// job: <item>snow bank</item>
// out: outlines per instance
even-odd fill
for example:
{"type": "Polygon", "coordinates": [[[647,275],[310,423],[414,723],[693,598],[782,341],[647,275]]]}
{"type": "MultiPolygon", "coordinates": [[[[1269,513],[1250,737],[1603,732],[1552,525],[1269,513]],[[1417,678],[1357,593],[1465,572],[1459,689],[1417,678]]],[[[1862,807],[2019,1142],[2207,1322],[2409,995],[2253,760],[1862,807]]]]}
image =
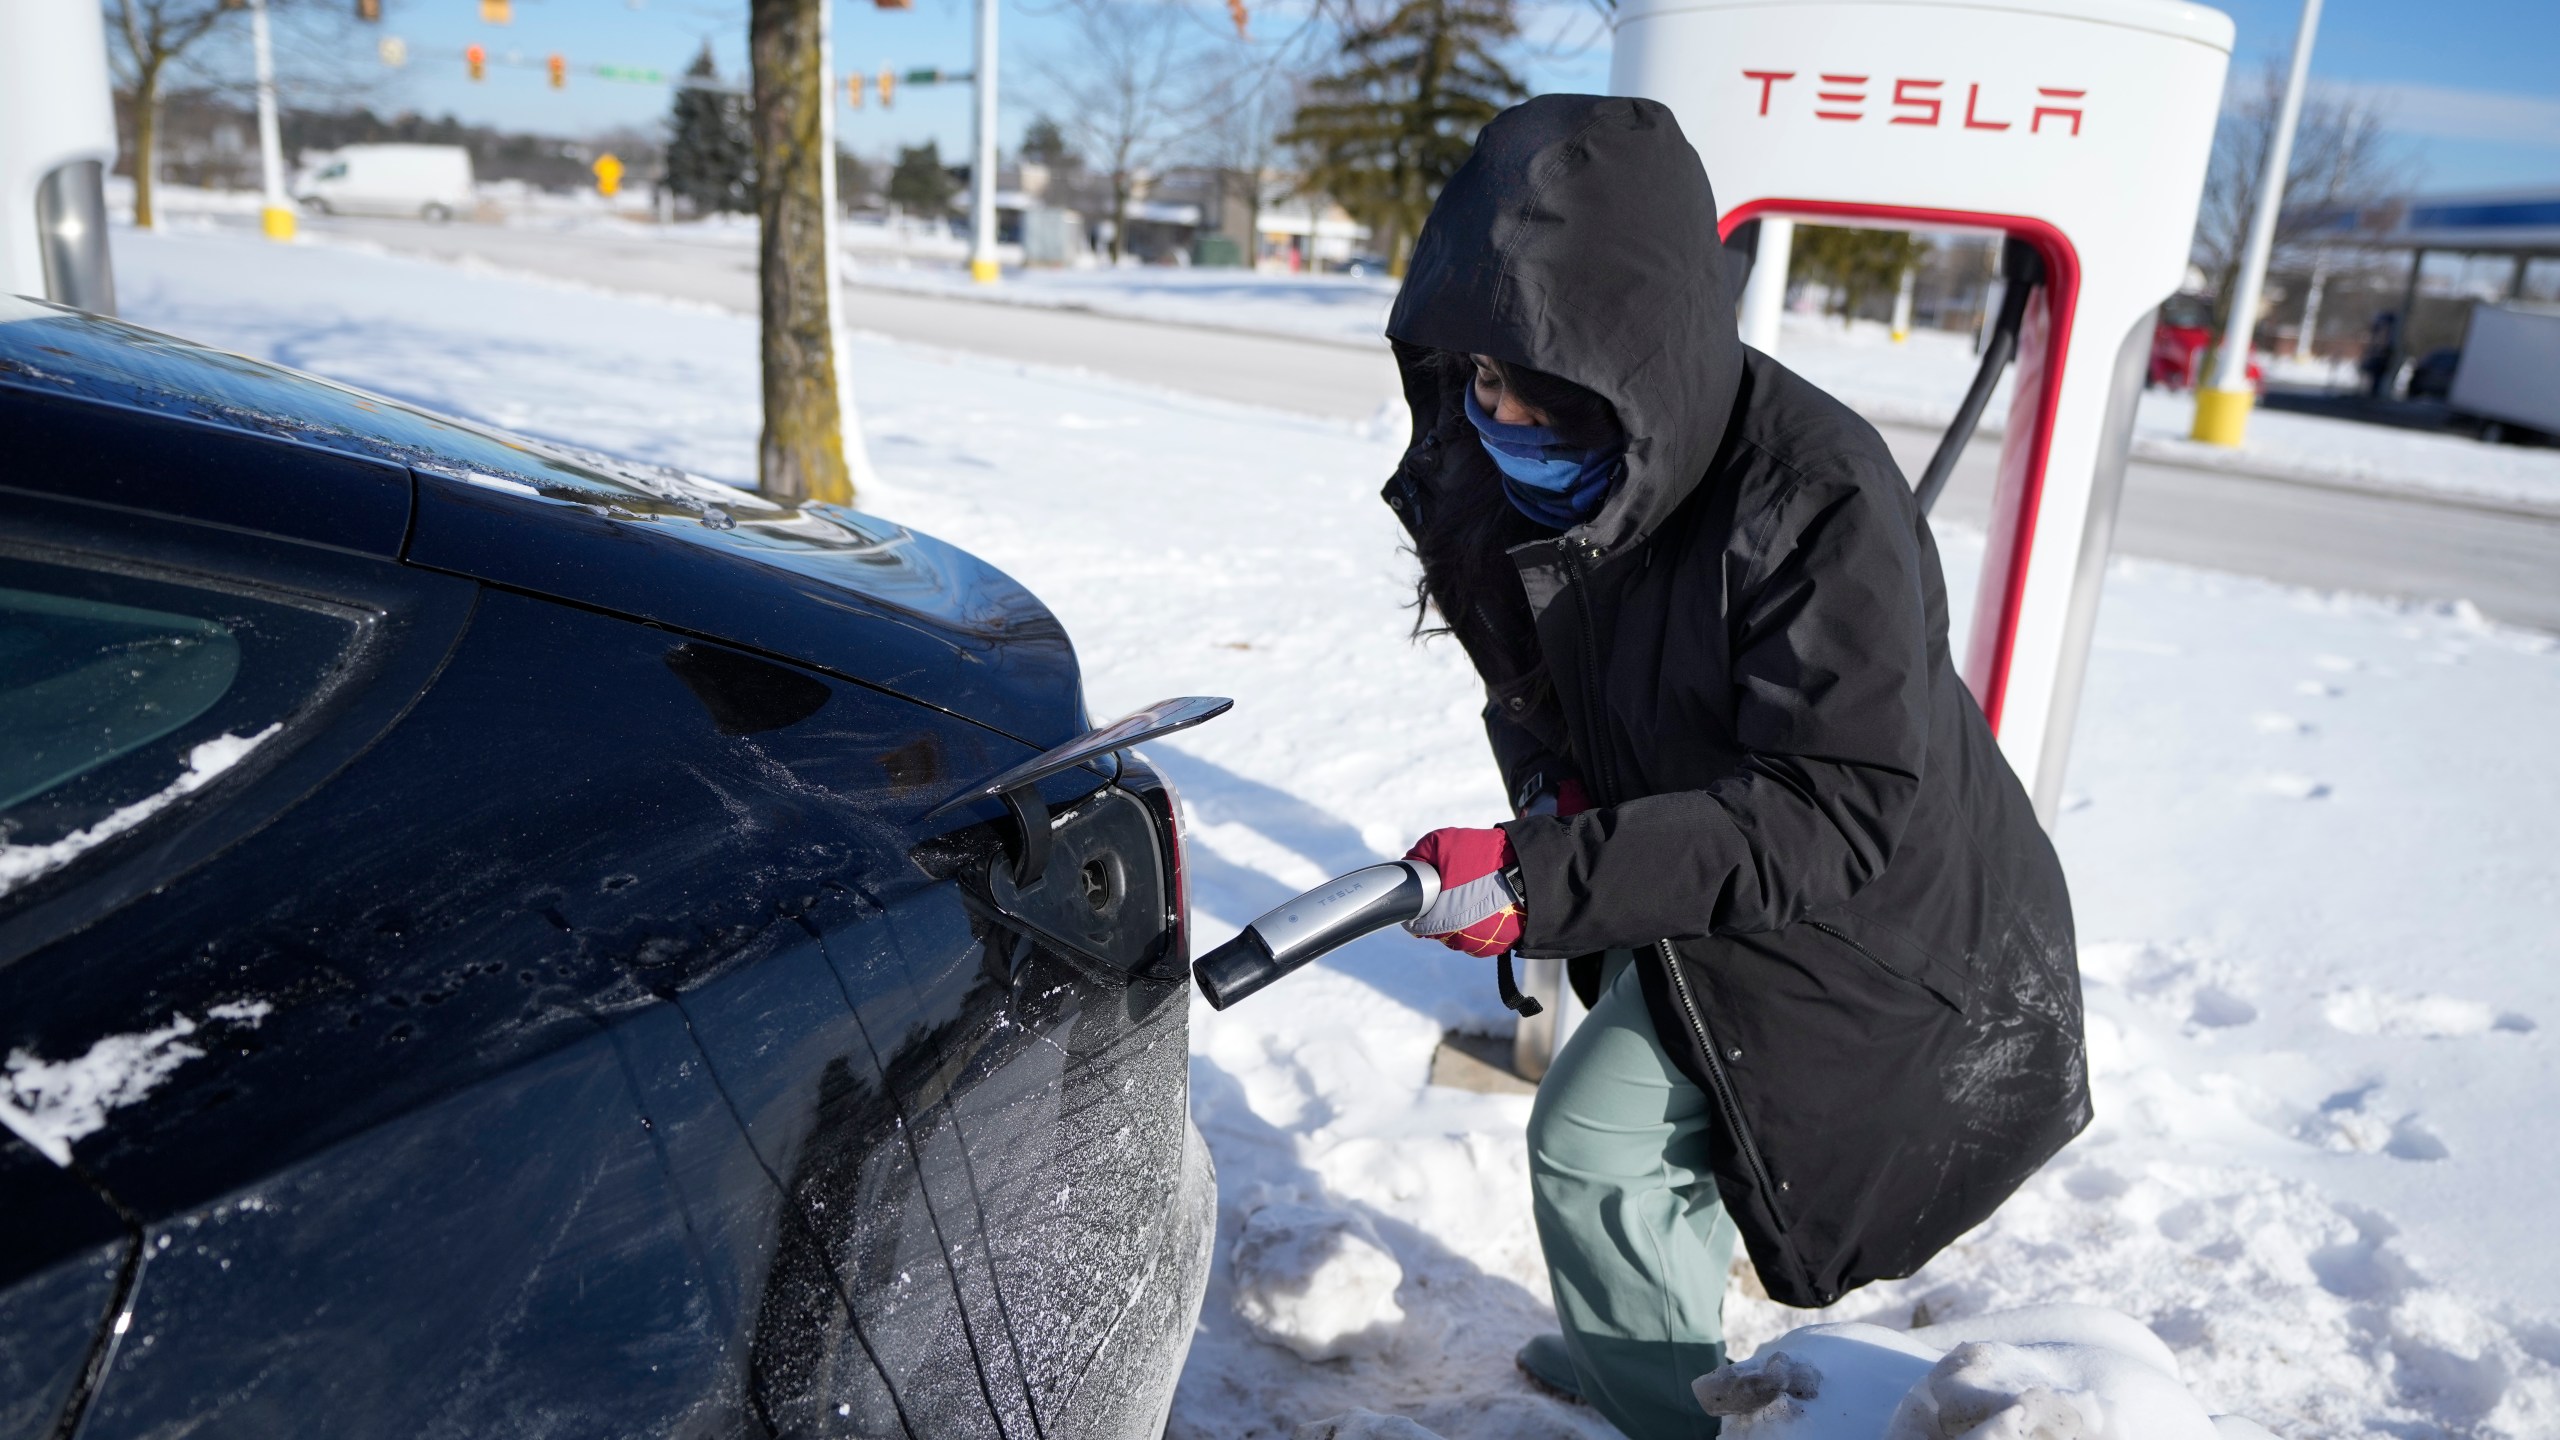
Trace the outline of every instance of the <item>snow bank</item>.
{"type": "Polygon", "coordinates": [[[2131,1317],[2088,1305],[2044,1305],[1904,1332],[1858,1323],[1808,1326],[1788,1332],[1748,1359],[1699,1378],[1692,1386],[1706,1412],[1723,1417],[1727,1440],[2217,1440],[2217,1423],[2184,1385],[2170,1349],[2131,1317]]]}
{"type": "MultiPolygon", "coordinates": [[[[105,1128],[108,1112],[137,1103],[188,1060],[201,1058],[204,1052],[183,1040],[198,1031],[197,1021],[178,1013],[166,1025],[144,1032],[103,1037],[77,1058],[47,1063],[24,1049],[12,1050],[0,1071],[0,1124],[61,1166],[69,1166],[74,1143],[105,1128]]],[[[221,1003],[207,1009],[207,1020],[255,1027],[272,1012],[271,1004],[260,999],[221,1003]]]]}
{"type": "Polygon", "coordinates": [[[116,810],[90,826],[45,844],[16,844],[0,841],[0,895],[71,862],[76,857],[135,827],[172,804],[218,778],[280,729],[280,722],[250,735],[220,735],[191,748],[185,768],[170,786],[116,810]]]}
{"type": "Polygon", "coordinates": [[[1256,1338],[1285,1347],[1305,1360],[1320,1361],[1375,1354],[1386,1349],[1405,1317],[1394,1296],[1404,1277],[1400,1264],[1366,1219],[1352,1211],[1307,1202],[1292,1192],[1276,1195],[1267,1189],[1241,1207],[1241,1231],[1230,1253],[1236,1312],[1256,1338]]]}

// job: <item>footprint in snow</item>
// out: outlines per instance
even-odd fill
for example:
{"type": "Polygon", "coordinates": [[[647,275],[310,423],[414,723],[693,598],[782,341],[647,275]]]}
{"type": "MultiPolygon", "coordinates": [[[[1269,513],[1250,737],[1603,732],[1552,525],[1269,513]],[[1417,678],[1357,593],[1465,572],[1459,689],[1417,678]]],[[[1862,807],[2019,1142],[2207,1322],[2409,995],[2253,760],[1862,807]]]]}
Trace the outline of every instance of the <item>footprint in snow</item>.
{"type": "Polygon", "coordinates": [[[2252,717],[2253,726],[2259,733],[2273,735],[2307,735],[2316,728],[2310,723],[2283,712],[2266,711],[2258,713],[2252,717]]]}
{"type": "Polygon", "coordinates": [[[2337,698],[2345,693],[2341,687],[2320,681],[2307,679],[2297,683],[2295,687],[2296,693],[2313,698],[2337,698]]]}
{"type": "Polygon", "coordinates": [[[2329,993],[2320,1000],[2323,1016],[2334,1028],[2352,1035],[2436,1039],[2473,1037],[2493,1032],[2530,1033],[2538,1028],[2533,1018],[2514,1012],[2500,1012],[2483,1003],[2436,994],[2387,992],[2364,986],[2350,986],[2329,993]]]}
{"type": "Polygon", "coordinates": [[[2378,1081],[2332,1095],[2294,1127],[2296,1137],[2319,1148],[2341,1154],[2379,1154],[2406,1161],[2429,1162],[2447,1159],[2451,1151],[2415,1112],[2389,1113],[2378,1081]]]}
{"type": "Polygon", "coordinates": [[[2347,657],[2326,653],[2314,656],[2312,662],[2317,668],[2334,673],[2351,673],[2364,668],[2363,662],[2347,657]]]}
{"type": "Polygon", "coordinates": [[[2263,772],[2251,778],[2249,788],[2258,793],[2294,800],[2308,800],[2324,798],[2331,794],[2329,785],[2312,777],[2290,772],[2263,772]]]}

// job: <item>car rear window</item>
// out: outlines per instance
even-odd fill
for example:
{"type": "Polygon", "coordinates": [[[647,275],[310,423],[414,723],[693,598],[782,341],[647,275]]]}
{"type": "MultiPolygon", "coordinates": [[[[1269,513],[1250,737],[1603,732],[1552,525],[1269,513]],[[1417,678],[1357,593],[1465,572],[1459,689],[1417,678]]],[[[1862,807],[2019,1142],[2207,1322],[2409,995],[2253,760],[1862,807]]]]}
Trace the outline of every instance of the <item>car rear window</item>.
{"type": "Polygon", "coordinates": [[[236,631],[217,620],[26,590],[0,588],[0,811],[6,811],[165,736],[201,716],[230,688],[239,671],[240,647],[236,631]]]}
{"type": "Polygon", "coordinates": [[[296,720],[334,690],[365,631],[367,616],[326,603],[218,578],[163,572],[67,551],[0,546],[0,907],[10,907],[191,809],[219,802],[226,783],[262,769],[286,748],[296,720]]]}

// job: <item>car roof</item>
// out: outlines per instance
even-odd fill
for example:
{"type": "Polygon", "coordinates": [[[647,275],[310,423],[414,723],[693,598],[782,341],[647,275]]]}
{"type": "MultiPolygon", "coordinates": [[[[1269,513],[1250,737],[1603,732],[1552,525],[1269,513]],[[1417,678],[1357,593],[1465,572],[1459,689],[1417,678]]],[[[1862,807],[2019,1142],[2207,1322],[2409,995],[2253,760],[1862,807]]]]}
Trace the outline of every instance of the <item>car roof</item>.
{"type": "MultiPolygon", "coordinates": [[[[109,426],[165,421],[341,464],[223,469],[218,487],[157,476],[140,508],[242,526],[241,486],[268,486],[291,500],[251,511],[338,511],[364,524],[314,524],[306,514],[245,522],[250,527],[359,548],[755,648],[935,705],[1044,747],[1083,729],[1073,652],[1053,615],[1010,577],[956,547],[848,507],[785,502],[683,471],[499,430],[115,320],[21,297],[0,296],[0,395],[75,406],[109,426]],[[405,473],[414,493],[386,514],[380,477],[405,473]],[[345,484],[310,484],[314,468],[345,484]]],[[[72,473],[0,454],[0,485],[134,504],[132,496],[87,494],[72,473]]]]}

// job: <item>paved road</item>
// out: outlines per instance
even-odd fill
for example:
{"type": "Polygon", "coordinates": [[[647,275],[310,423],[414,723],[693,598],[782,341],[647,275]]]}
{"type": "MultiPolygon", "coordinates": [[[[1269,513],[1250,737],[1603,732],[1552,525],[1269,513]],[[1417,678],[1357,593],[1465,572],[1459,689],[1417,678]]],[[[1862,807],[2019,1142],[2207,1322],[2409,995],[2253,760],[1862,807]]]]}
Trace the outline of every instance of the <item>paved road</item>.
{"type": "MultiPolygon", "coordinates": [[[[2470,599],[2489,615],[2514,623],[2560,631],[2560,515],[2458,498],[2382,494],[2137,460],[2129,467],[2115,544],[2123,552],[2313,586],[2426,599],[2470,599]]],[[[851,324],[895,339],[1039,364],[1079,368],[1212,397],[1346,419],[1368,419],[1395,393],[1393,367],[1383,352],[1318,341],[896,292],[855,285],[847,296],[851,324]]],[[[462,257],[623,291],[673,296],[750,312],[755,308],[754,252],[746,246],[509,227],[316,219],[311,227],[410,253],[462,257]]],[[[1947,517],[1978,524],[1986,516],[1996,443],[1970,446],[1940,506],[1947,517]]],[[[1908,473],[1918,473],[1937,441],[1935,431],[1888,425],[1882,431],[1908,473]]]]}

